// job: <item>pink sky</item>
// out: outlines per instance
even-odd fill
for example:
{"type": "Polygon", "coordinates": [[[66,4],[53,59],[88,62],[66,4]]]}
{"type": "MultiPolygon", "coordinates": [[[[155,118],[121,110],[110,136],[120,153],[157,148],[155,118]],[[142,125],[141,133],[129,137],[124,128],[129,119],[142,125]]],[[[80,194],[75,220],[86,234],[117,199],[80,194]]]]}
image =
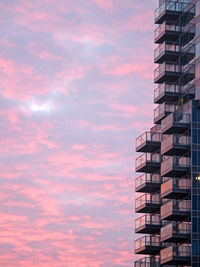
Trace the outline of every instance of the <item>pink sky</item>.
{"type": "Polygon", "coordinates": [[[1,157],[0,164],[1,170],[0,179],[0,267],[126,267],[131,266],[134,258],[134,211],[133,207],[134,197],[134,139],[153,125],[153,103],[153,23],[156,0],[0,0],[1,11],[0,92],[1,137],[0,141],[1,157]]]}

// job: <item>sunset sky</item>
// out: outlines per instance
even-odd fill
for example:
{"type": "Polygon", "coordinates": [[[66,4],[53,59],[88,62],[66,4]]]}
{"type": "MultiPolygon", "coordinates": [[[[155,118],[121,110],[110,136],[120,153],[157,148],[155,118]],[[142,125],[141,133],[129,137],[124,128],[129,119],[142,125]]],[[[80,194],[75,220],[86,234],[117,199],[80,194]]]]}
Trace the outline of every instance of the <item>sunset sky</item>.
{"type": "Polygon", "coordinates": [[[154,10],[157,4],[156,0],[0,0],[1,19],[0,56],[0,118],[1,122],[0,135],[0,170],[0,267],[131,267],[134,257],[134,178],[139,175],[134,174],[135,138],[153,125],[153,49],[154,10]]]}

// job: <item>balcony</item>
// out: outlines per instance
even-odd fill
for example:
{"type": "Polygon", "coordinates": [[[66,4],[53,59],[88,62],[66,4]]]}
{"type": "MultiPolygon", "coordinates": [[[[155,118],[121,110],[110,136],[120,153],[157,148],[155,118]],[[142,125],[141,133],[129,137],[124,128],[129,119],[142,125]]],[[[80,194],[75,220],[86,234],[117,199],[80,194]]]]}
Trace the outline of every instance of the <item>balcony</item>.
{"type": "Polygon", "coordinates": [[[184,176],[189,173],[190,167],[190,158],[186,157],[182,157],[172,156],[173,157],[169,157],[161,163],[161,176],[170,177],[180,177],[184,176]]]}
{"type": "Polygon", "coordinates": [[[175,64],[163,63],[159,65],[159,67],[154,70],[154,82],[157,83],[164,83],[164,82],[168,83],[172,83],[177,82],[180,75],[180,70],[179,65],[175,64]]]}
{"type": "Polygon", "coordinates": [[[144,153],[136,159],[135,166],[135,171],[138,172],[153,173],[159,170],[160,166],[161,159],[159,154],[156,154],[144,153]]]}
{"type": "Polygon", "coordinates": [[[179,221],[180,220],[189,219],[191,216],[191,201],[189,200],[172,200],[165,202],[161,207],[160,213],[161,215],[161,220],[179,221]]]}
{"type": "Polygon", "coordinates": [[[144,174],[135,179],[135,190],[136,192],[153,193],[160,190],[161,180],[160,175],[158,174],[144,174]]]}
{"type": "Polygon", "coordinates": [[[169,178],[168,180],[161,184],[161,198],[176,199],[178,199],[186,197],[190,195],[191,183],[190,179],[186,179],[182,178],[178,179],[179,178],[169,178]]]}
{"type": "Polygon", "coordinates": [[[155,23],[158,24],[159,24],[166,20],[169,21],[176,21],[178,18],[181,12],[188,4],[184,3],[176,2],[177,3],[170,1],[165,1],[165,3],[164,3],[156,9],[155,14],[155,23]]]}
{"type": "Polygon", "coordinates": [[[177,61],[179,57],[180,46],[173,44],[168,44],[164,42],[157,47],[154,52],[154,63],[158,63],[160,64],[164,62],[165,61],[177,61]]]}
{"type": "Polygon", "coordinates": [[[186,244],[182,244],[184,245],[176,246],[171,246],[161,250],[160,255],[161,264],[176,265],[174,266],[181,265],[186,265],[190,264],[191,258],[191,246],[186,244]]]}
{"type": "Polygon", "coordinates": [[[151,195],[149,194],[145,194],[139,197],[135,200],[135,212],[140,213],[159,213],[160,211],[161,203],[160,199],[160,195],[158,194],[151,195]]]}
{"type": "Polygon", "coordinates": [[[139,260],[134,263],[134,267],[160,267],[160,259],[158,258],[150,257],[146,257],[144,258],[143,258],[139,260]]]}
{"type": "Polygon", "coordinates": [[[159,104],[157,108],[155,109],[154,110],[154,124],[160,124],[162,119],[163,119],[171,113],[176,111],[177,110],[179,106],[177,105],[170,104],[164,103],[163,104],[159,104]]]}
{"type": "Polygon", "coordinates": [[[162,134],[182,134],[184,133],[190,128],[191,116],[190,114],[180,113],[172,113],[161,121],[161,130],[162,134]]]}
{"type": "Polygon", "coordinates": [[[184,85],[181,89],[183,98],[183,102],[186,102],[190,100],[195,98],[195,83],[194,85],[195,81],[193,79],[192,82],[191,82],[185,86],[184,85]]]}
{"type": "Polygon", "coordinates": [[[160,150],[161,138],[161,134],[159,133],[150,132],[146,132],[144,133],[136,139],[136,152],[150,152],[152,153],[157,151],[160,150]]]}
{"type": "Polygon", "coordinates": [[[190,240],[191,234],[191,223],[185,222],[181,223],[177,223],[173,222],[169,224],[162,227],[160,233],[161,237],[161,241],[164,242],[182,243],[188,241],[186,240],[190,240]]]}
{"type": "Polygon", "coordinates": [[[179,97],[179,89],[178,85],[170,84],[160,84],[159,87],[154,90],[154,103],[161,104],[164,102],[170,102],[177,101],[179,97]]]}
{"type": "Polygon", "coordinates": [[[135,220],[135,233],[152,234],[158,234],[160,233],[161,223],[160,219],[160,215],[144,215],[135,220]]]}
{"type": "Polygon", "coordinates": [[[190,146],[190,138],[189,136],[181,135],[171,135],[169,136],[168,136],[162,141],[161,146],[161,155],[167,155],[169,156],[174,155],[178,156],[183,155],[189,152],[190,146]]]}
{"type": "Polygon", "coordinates": [[[135,253],[138,254],[142,254],[155,255],[160,253],[160,251],[163,247],[160,242],[160,237],[158,236],[145,236],[135,241],[135,253]]]}
{"type": "Polygon", "coordinates": [[[180,27],[176,24],[173,22],[169,22],[169,20],[167,25],[166,22],[164,22],[155,30],[154,35],[154,39],[155,43],[161,44],[162,43],[165,41],[172,42],[174,42],[178,40],[180,32],[180,27]]]}

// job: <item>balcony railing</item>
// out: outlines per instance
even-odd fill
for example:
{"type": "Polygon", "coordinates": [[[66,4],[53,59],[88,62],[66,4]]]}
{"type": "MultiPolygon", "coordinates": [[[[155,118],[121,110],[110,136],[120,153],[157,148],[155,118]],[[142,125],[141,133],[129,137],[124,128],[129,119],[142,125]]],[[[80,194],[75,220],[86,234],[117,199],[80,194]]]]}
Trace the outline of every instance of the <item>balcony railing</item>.
{"type": "Polygon", "coordinates": [[[157,103],[162,103],[162,101],[167,101],[167,100],[171,101],[179,99],[178,98],[179,93],[179,89],[178,85],[171,84],[167,84],[163,83],[154,90],[154,102],[157,103]]]}
{"type": "Polygon", "coordinates": [[[135,208],[136,212],[144,211],[144,212],[148,210],[149,209],[154,209],[159,210],[159,206],[161,205],[160,195],[158,194],[145,194],[139,197],[135,200],[135,208]]]}
{"type": "Polygon", "coordinates": [[[185,174],[189,171],[190,165],[190,158],[186,157],[170,156],[168,158],[161,163],[161,176],[170,177],[178,177],[185,174]]]}
{"type": "Polygon", "coordinates": [[[161,258],[161,264],[168,263],[172,263],[170,264],[177,263],[185,263],[189,261],[190,261],[191,253],[191,246],[186,244],[182,244],[184,245],[175,246],[171,246],[166,248],[162,250],[161,250],[160,254],[161,258]]]}
{"type": "Polygon", "coordinates": [[[158,59],[165,54],[169,54],[173,55],[177,54],[178,55],[179,50],[180,52],[180,46],[178,45],[172,44],[168,44],[164,42],[164,43],[161,44],[155,49],[154,54],[154,59],[155,63],[161,63],[156,61],[158,60],[158,59]]]}
{"type": "Polygon", "coordinates": [[[135,253],[148,254],[155,254],[155,250],[159,250],[157,252],[161,249],[160,236],[153,235],[155,236],[145,236],[136,240],[135,243],[135,253]]]}
{"type": "Polygon", "coordinates": [[[176,112],[174,111],[178,110],[179,106],[177,105],[162,103],[164,104],[157,105],[159,106],[155,109],[154,110],[154,123],[157,123],[161,121],[165,116],[169,115],[169,113],[176,112]]]}
{"type": "Polygon", "coordinates": [[[158,258],[146,257],[141,259],[140,259],[134,263],[134,267],[160,267],[160,259],[158,258]]]}
{"type": "Polygon", "coordinates": [[[146,173],[136,178],[135,183],[135,191],[138,192],[152,192],[156,191],[160,188],[161,180],[160,175],[158,174],[148,174],[146,173]]]}
{"type": "Polygon", "coordinates": [[[180,113],[173,113],[169,115],[161,121],[161,129],[162,133],[168,134],[169,133],[182,133],[186,131],[189,127],[191,120],[191,116],[190,114],[180,113]]]}
{"type": "Polygon", "coordinates": [[[178,220],[181,218],[189,218],[191,210],[191,201],[189,200],[177,200],[173,199],[164,203],[161,207],[161,219],[172,220],[178,220]]]}
{"type": "Polygon", "coordinates": [[[162,43],[165,40],[161,40],[161,37],[167,32],[171,32],[173,33],[173,37],[172,40],[171,39],[168,35],[168,40],[169,39],[170,39],[170,42],[171,41],[176,39],[174,39],[174,34],[176,33],[177,35],[177,37],[180,31],[180,27],[176,24],[173,23],[175,22],[167,22],[171,24],[166,24],[166,22],[163,22],[154,32],[155,43],[156,42],[162,43]]]}
{"type": "Polygon", "coordinates": [[[144,215],[135,220],[135,232],[138,233],[144,233],[149,234],[158,233],[160,230],[161,226],[160,215],[146,215],[148,214],[144,215]]]}
{"type": "Polygon", "coordinates": [[[180,71],[179,66],[180,65],[174,64],[169,64],[165,62],[161,64],[160,63],[159,67],[154,70],[154,80],[155,82],[159,80],[159,78],[163,76],[167,73],[169,74],[167,75],[173,75],[177,74],[177,76],[180,71]]]}
{"type": "Polygon", "coordinates": [[[154,171],[158,168],[159,168],[160,163],[161,159],[160,158],[160,154],[144,153],[136,159],[135,163],[136,171],[141,172],[150,172],[154,171]]]}
{"type": "Polygon", "coordinates": [[[189,239],[191,231],[191,223],[185,222],[179,223],[173,222],[169,224],[168,224],[161,228],[160,233],[162,242],[163,241],[171,242],[173,241],[177,241],[183,239],[181,240],[187,239],[185,240],[189,239]]]}
{"type": "Polygon", "coordinates": [[[185,153],[188,151],[190,144],[190,137],[185,135],[179,135],[173,134],[175,135],[170,135],[161,142],[161,154],[164,155],[180,155],[185,153]]]}
{"type": "Polygon", "coordinates": [[[148,150],[154,150],[154,148],[157,149],[160,147],[161,138],[161,134],[159,133],[150,132],[146,132],[144,133],[136,139],[136,151],[139,152],[152,152],[150,151],[145,151],[148,150]]]}
{"type": "Polygon", "coordinates": [[[163,14],[168,11],[175,12],[180,12],[189,4],[185,3],[170,1],[166,1],[160,6],[155,11],[155,20],[156,22],[158,18],[163,14]]]}
{"type": "Polygon", "coordinates": [[[190,179],[186,179],[182,178],[178,179],[179,178],[168,178],[165,182],[161,184],[161,198],[165,197],[168,198],[174,198],[174,199],[186,196],[189,194],[189,191],[191,187],[191,183],[190,179]]]}

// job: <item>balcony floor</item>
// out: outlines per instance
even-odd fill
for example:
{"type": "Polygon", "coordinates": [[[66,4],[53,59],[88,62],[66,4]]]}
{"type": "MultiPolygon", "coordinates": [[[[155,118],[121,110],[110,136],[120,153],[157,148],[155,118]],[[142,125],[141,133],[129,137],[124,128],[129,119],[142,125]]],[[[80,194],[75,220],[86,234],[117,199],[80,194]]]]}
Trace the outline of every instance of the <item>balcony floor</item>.
{"type": "Polygon", "coordinates": [[[140,152],[153,153],[159,151],[160,149],[161,142],[157,141],[147,141],[145,142],[136,148],[136,152],[140,152]]]}
{"type": "Polygon", "coordinates": [[[140,248],[136,250],[135,249],[135,254],[144,254],[151,255],[155,255],[159,254],[161,249],[163,249],[163,247],[159,246],[145,246],[140,248]]]}
{"type": "Polygon", "coordinates": [[[161,204],[151,203],[146,203],[137,208],[135,208],[135,212],[138,213],[158,213],[160,212],[160,208],[161,204]]]}
{"type": "Polygon", "coordinates": [[[151,224],[146,224],[140,227],[136,228],[135,229],[135,233],[150,234],[155,234],[160,232],[161,225],[151,224]]]}
{"type": "Polygon", "coordinates": [[[170,11],[166,10],[166,11],[159,15],[155,20],[155,24],[160,24],[164,22],[165,21],[177,21],[177,20],[179,17],[181,13],[180,11],[170,11]]]}
{"type": "Polygon", "coordinates": [[[152,193],[156,192],[160,190],[160,183],[149,182],[145,182],[147,183],[144,183],[139,186],[135,189],[136,192],[151,193],[152,193]]]}
{"type": "Polygon", "coordinates": [[[161,198],[176,199],[181,199],[186,197],[190,195],[190,189],[186,189],[170,188],[172,189],[167,190],[169,191],[161,192],[161,198]]]}
{"type": "Polygon", "coordinates": [[[162,171],[162,166],[161,169],[161,176],[170,177],[182,177],[186,175],[189,172],[190,168],[188,167],[182,166],[178,167],[180,166],[172,166],[167,169],[162,171]]]}
{"type": "Polygon", "coordinates": [[[184,155],[185,154],[189,152],[190,147],[189,145],[177,144],[171,144],[169,147],[165,148],[162,149],[162,146],[161,149],[161,155],[176,156],[184,155]]]}
{"type": "Polygon", "coordinates": [[[186,212],[188,211],[174,211],[172,212],[167,213],[169,214],[167,214],[162,215],[161,213],[161,220],[177,221],[181,220],[188,219],[191,217],[191,213],[190,211],[186,212]]]}
{"type": "Polygon", "coordinates": [[[171,234],[167,235],[169,236],[162,237],[161,235],[161,242],[169,242],[172,243],[170,242],[174,243],[172,242],[177,243],[184,243],[188,240],[190,240],[191,236],[191,234],[175,233],[171,234]]]}
{"type": "Polygon", "coordinates": [[[179,97],[179,93],[177,92],[168,92],[164,91],[166,92],[161,93],[158,97],[154,98],[154,103],[158,104],[162,104],[164,102],[172,102],[177,101],[179,97]]]}
{"type": "Polygon", "coordinates": [[[160,163],[158,162],[144,162],[144,163],[137,167],[135,169],[136,172],[153,173],[159,170],[160,166],[160,163]]]}
{"type": "Polygon", "coordinates": [[[177,81],[178,77],[180,76],[180,72],[171,72],[165,71],[162,75],[158,75],[160,76],[154,78],[154,83],[159,83],[168,82],[168,83],[177,81]]]}
{"type": "Polygon", "coordinates": [[[177,264],[180,265],[185,265],[190,263],[191,259],[191,257],[177,256],[172,256],[174,257],[163,260],[161,258],[161,265],[164,264],[173,265],[177,266],[177,264]]]}
{"type": "Polygon", "coordinates": [[[162,53],[154,59],[154,63],[161,64],[164,62],[174,62],[178,60],[179,56],[179,52],[165,51],[162,53]]]}
{"type": "Polygon", "coordinates": [[[179,32],[177,31],[173,31],[165,30],[164,32],[154,39],[154,41],[155,43],[160,44],[164,42],[165,41],[174,42],[178,40],[179,36],[179,32]]]}
{"type": "Polygon", "coordinates": [[[185,123],[172,123],[168,125],[161,130],[162,134],[182,134],[186,132],[190,127],[190,125],[185,123]]]}

